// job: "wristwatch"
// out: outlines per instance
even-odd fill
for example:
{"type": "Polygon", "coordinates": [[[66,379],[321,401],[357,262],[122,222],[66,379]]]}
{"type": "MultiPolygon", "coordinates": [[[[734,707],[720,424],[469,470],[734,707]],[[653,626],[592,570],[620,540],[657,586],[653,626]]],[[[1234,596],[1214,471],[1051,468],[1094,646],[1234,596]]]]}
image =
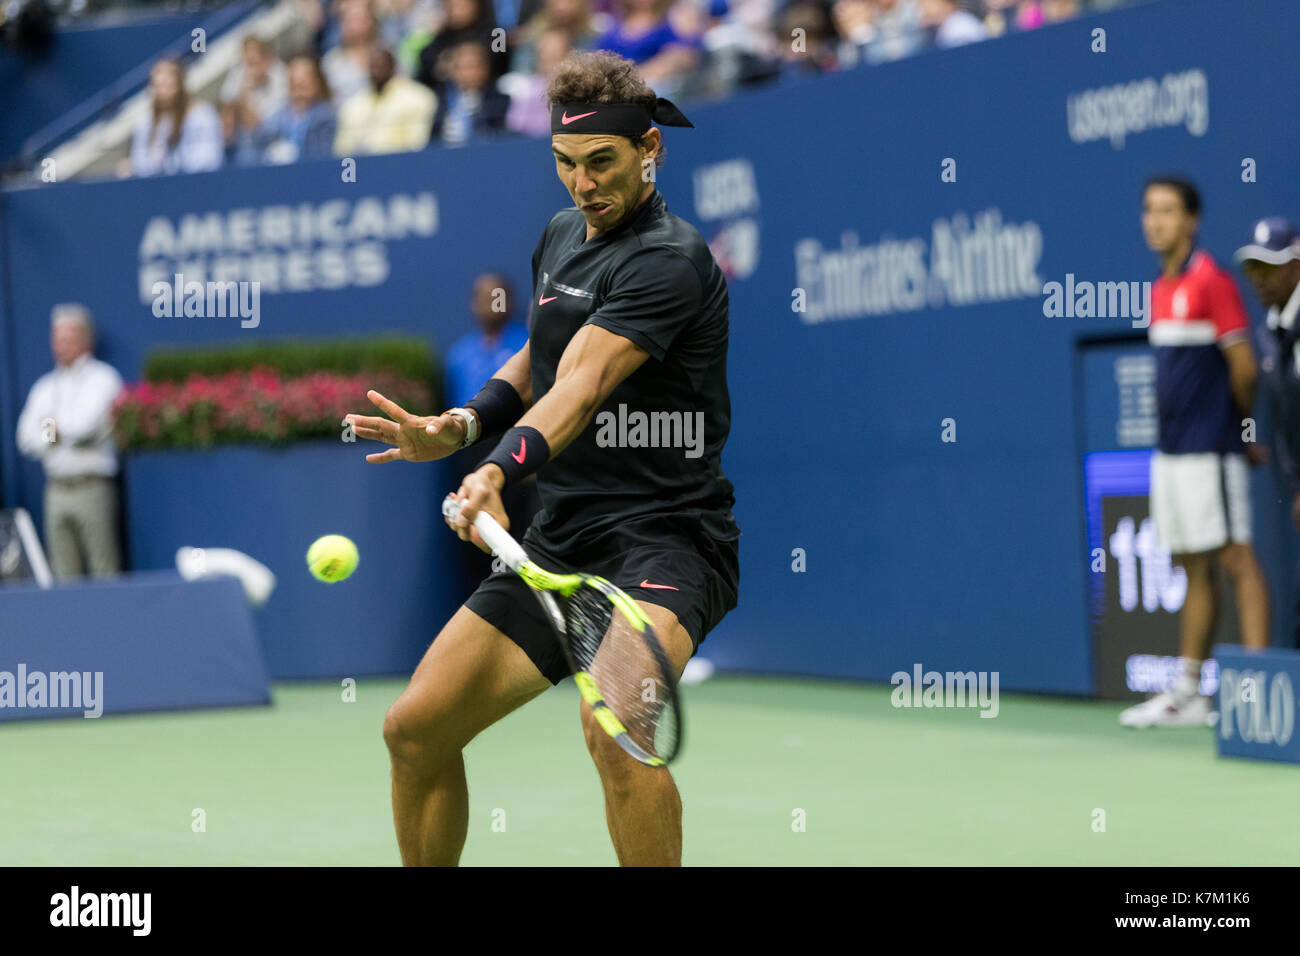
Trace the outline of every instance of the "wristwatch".
{"type": "Polygon", "coordinates": [[[479,428],[477,419],[468,409],[457,407],[448,410],[445,414],[453,414],[462,419],[465,425],[465,436],[460,448],[465,448],[477,441],[479,428]]]}

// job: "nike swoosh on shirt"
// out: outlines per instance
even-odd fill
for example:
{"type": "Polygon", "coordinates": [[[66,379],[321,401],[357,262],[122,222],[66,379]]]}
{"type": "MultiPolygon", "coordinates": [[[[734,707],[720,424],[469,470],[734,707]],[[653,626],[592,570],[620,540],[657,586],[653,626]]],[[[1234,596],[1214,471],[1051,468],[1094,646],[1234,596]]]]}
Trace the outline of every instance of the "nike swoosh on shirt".
{"type": "Polygon", "coordinates": [[[671,586],[658,584],[652,584],[648,582],[648,579],[644,579],[639,586],[645,588],[681,590],[679,588],[671,586]]]}
{"type": "Polygon", "coordinates": [[[522,464],[526,455],[526,441],[524,436],[520,436],[521,443],[520,450],[518,454],[512,452],[511,457],[518,463],[522,464]]]}
{"type": "Polygon", "coordinates": [[[558,298],[558,296],[554,296],[550,297],[539,297],[539,305],[543,305],[558,298]]]}
{"type": "Polygon", "coordinates": [[[567,116],[567,110],[561,117],[562,125],[567,125],[577,120],[588,116],[595,115],[596,111],[576,115],[572,117],[567,116]]]}

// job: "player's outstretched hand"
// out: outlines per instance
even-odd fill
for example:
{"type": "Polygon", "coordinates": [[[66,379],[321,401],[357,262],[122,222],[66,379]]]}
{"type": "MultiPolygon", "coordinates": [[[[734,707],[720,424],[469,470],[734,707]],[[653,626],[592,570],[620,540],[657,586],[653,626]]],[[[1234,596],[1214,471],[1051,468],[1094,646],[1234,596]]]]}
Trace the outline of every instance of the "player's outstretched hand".
{"type": "Polygon", "coordinates": [[[366,460],[374,464],[400,460],[422,462],[443,458],[460,448],[464,437],[464,423],[458,416],[445,414],[438,416],[414,416],[376,391],[370,390],[366,397],[389,418],[350,414],[345,417],[353,426],[356,435],[396,446],[386,451],[367,455],[366,460]]]}
{"type": "Polygon", "coordinates": [[[509,520],[501,501],[500,492],[504,482],[504,475],[496,465],[486,465],[464,477],[461,486],[453,497],[462,502],[461,510],[455,521],[444,519],[463,541],[470,541],[482,550],[490,553],[491,549],[483,541],[473,526],[473,521],[480,511],[488,513],[505,529],[509,529],[509,520]]]}

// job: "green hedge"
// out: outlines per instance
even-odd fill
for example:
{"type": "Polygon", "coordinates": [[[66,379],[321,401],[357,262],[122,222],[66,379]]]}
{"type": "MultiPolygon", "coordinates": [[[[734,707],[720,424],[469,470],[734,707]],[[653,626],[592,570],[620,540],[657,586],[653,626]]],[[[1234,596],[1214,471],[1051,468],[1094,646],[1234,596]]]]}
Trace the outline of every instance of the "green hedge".
{"type": "Polygon", "coordinates": [[[359,374],[387,371],[405,378],[431,383],[438,395],[438,368],[433,351],[424,339],[394,335],[360,339],[346,339],[270,341],[232,347],[172,347],[152,350],[144,360],[143,379],[150,382],[183,382],[192,374],[217,376],[233,371],[248,371],[257,366],[267,367],[289,377],[321,372],[359,374]]]}

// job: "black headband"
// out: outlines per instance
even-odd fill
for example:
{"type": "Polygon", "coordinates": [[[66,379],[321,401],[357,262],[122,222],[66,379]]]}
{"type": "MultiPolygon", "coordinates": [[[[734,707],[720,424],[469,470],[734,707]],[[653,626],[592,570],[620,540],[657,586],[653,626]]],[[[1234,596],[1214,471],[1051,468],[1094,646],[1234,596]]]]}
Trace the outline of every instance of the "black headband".
{"type": "Polygon", "coordinates": [[[669,100],[659,97],[652,112],[639,104],[571,103],[556,104],[552,108],[551,119],[552,133],[607,133],[637,137],[647,132],[652,124],[693,128],[693,124],[669,100]]]}

